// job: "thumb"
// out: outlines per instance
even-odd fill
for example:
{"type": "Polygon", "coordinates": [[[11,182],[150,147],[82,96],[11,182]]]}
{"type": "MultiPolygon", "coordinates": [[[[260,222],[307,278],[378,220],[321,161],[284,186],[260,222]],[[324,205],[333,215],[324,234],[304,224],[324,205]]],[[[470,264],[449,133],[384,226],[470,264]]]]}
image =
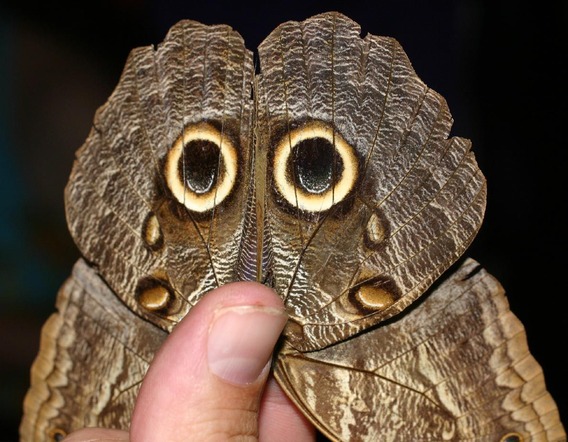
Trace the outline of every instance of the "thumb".
{"type": "Polygon", "coordinates": [[[271,290],[259,284],[250,282],[240,282],[226,285],[206,295],[176,327],[156,356],[143,382],[133,414],[130,431],[131,441],[185,441],[197,438],[201,440],[226,440],[243,437],[258,438],[258,415],[263,388],[269,372],[271,354],[287,318],[280,298],[271,290]]]}

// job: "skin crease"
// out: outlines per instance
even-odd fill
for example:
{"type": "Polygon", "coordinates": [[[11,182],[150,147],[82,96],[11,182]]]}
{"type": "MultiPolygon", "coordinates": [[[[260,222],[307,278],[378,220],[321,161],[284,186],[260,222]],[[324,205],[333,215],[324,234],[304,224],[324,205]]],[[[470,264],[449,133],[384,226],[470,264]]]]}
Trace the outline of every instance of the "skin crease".
{"type": "Polygon", "coordinates": [[[209,292],[178,325],[155,357],[145,378],[136,402],[129,432],[97,428],[81,429],[65,437],[64,442],[125,441],[167,440],[172,442],[194,440],[197,433],[199,441],[264,441],[315,441],[315,429],[288,399],[269,373],[269,363],[264,365],[285,322],[282,300],[270,289],[255,282],[235,282],[209,292]],[[265,340],[264,345],[243,348],[242,352],[259,352],[248,356],[257,357],[262,362],[253,372],[255,378],[252,382],[228,381],[212,372],[209,341],[218,318],[225,316],[232,318],[228,326],[236,329],[233,334],[226,328],[221,329],[221,344],[233,345],[230,336],[252,336],[251,340],[265,340]]]}

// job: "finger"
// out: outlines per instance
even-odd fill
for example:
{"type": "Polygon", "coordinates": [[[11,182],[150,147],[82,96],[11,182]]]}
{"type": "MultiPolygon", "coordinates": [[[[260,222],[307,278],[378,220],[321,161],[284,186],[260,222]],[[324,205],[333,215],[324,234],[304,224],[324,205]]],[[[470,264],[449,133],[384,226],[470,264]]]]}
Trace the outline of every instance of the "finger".
{"type": "Polygon", "coordinates": [[[64,438],[63,442],[129,442],[129,434],[125,431],[108,429],[96,428],[85,428],[71,433],[64,438]]]}
{"type": "Polygon", "coordinates": [[[185,441],[197,438],[201,440],[225,440],[242,437],[258,438],[258,414],[262,392],[269,370],[271,353],[287,319],[281,300],[273,291],[260,284],[248,282],[240,282],[226,285],[207,294],[176,327],[156,356],[143,382],[134,411],[131,426],[131,441],[185,441]]]}
{"type": "Polygon", "coordinates": [[[289,399],[277,383],[273,377],[269,377],[261,403],[260,411],[259,434],[259,440],[263,441],[280,442],[296,441],[297,442],[306,442],[315,440],[315,428],[289,399]]]}

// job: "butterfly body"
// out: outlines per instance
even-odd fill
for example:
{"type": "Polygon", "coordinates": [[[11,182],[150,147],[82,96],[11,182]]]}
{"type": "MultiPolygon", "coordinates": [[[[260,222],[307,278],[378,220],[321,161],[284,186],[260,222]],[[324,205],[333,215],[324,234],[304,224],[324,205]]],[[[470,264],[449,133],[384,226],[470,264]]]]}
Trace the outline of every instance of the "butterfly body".
{"type": "Polygon", "coordinates": [[[480,226],[485,208],[486,185],[467,140],[449,136],[452,120],[445,100],[418,79],[400,45],[394,39],[369,35],[362,39],[358,25],[338,13],[325,13],[300,23],[290,21],[278,27],[259,48],[260,74],[254,75],[252,56],[237,33],[227,26],[207,26],[187,20],[174,25],[162,45],[132,50],[116,90],[95,117],[93,129],[78,154],[65,195],[69,228],[83,256],[59,294],[58,311],[46,324],[21,427],[22,440],[44,440],[46,435],[92,425],[127,428],[137,390],[153,355],[167,335],[207,291],[243,278],[271,285],[283,299],[290,317],[273,367],[277,381],[308,418],[330,439],[351,440],[566,440],[554,402],[546,390],[541,370],[528,351],[521,323],[509,312],[502,288],[470,259],[424,298],[417,300],[464,253],[480,226]]]}

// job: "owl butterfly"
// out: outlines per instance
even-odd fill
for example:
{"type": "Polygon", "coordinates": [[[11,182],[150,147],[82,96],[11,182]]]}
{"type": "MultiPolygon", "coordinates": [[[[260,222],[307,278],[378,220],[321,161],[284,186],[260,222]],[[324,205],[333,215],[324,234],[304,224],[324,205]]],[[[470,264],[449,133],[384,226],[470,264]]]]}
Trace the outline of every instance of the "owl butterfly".
{"type": "Polygon", "coordinates": [[[432,284],[461,257],[482,224],[487,187],[466,139],[449,136],[452,120],[445,100],[417,78],[405,54],[395,39],[368,35],[362,40],[358,24],[337,13],[325,13],[301,22],[288,22],[278,27],[259,47],[260,74],[254,74],[253,55],[245,48],[242,38],[228,26],[208,26],[188,20],[174,25],[161,45],[132,50],[117,88],[95,116],[93,128],[77,156],[66,192],[68,226],[83,256],[58,294],[57,311],[43,328],[40,352],[34,364],[20,433],[24,441],[60,440],[65,433],[87,425],[128,429],[130,414],[141,382],[155,352],[171,330],[207,291],[235,280],[258,280],[273,287],[285,302],[290,317],[274,360],[274,376],[295,404],[328,437],[334,440],[480,440],[491,441],[566,440],[555,402],[547,392],[541,368],[528,351],[523,325],[510,311],[501,285],[473,260],[464,260],[444,282],[432,284]]]}

